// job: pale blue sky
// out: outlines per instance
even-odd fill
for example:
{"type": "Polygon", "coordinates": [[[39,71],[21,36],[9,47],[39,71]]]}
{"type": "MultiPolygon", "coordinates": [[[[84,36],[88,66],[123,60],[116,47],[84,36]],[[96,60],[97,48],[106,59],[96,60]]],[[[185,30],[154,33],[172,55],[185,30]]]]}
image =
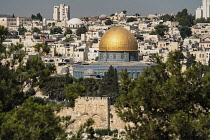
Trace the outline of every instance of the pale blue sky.
{"type": "Polygon", "coordinates": [[[175,13],[175,14],[185,8],[187,8],[190,13],[194,15],[195,14],[195,10],[200,4],[201,6],[201,0],[0,0],[0,14],[7,14],[12,15],[14,12],[15,16],[24,17],[29,17],[33,14],[41,13],[42,16],[47,18],[48,19],[52,19],[53,10],[53,6],[58,5],[62,3],[71,6],[71,19],[72,17],[76,17],[97,16],[104,14],[109,15],[113,13],[118,12],[118,13],[124,10],[128,11],[127,15],[132,15],[136,13],[139,13],[140,15],[144,15],[160,13],[166,13],[170,14],[175,13]]]}

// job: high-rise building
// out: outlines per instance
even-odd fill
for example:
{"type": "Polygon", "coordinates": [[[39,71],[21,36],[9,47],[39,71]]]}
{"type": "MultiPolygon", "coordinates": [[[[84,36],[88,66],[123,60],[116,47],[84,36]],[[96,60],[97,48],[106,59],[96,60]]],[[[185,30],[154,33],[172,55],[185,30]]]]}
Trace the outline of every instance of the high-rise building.
{"type": "Polygon", "coordinates": [[[196,19],[201,18],[205,18],[206,19],[210,17],[210,0],[202,0],[202,6],[199,6],[196,10],[196,19]]]}
{"type": "Polygon", "coordinates": [[[65,4],[61,4],[58,6],[54,6],[53,19],[53,20],[60,21],[68,21],[70,18],[70,6],[65,6],[65,4]]]}

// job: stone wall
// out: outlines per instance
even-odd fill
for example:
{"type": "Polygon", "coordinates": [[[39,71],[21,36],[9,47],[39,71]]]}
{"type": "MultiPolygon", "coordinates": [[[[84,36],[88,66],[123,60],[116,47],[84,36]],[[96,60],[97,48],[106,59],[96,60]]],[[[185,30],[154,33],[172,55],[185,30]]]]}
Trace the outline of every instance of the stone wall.
{"type": "Polygon", "coordinates": [[[112,130],[114,129],[118,129],[119,131],[123,131],[124,129],[125,124],[117,115],[115,111],[115,109],[113,105],[110,105],[110,98],[108,97],[79,97],[75,102],[75,107],[73,108],[63,108],[58,114],[58,115],[63,116],[72,116],[72,120],[73,119],[77,120],[71,125],[70,124],[69,130],[74,131],[78,130],[80,126],[81,125],[85,123],[88,118],[92,118],[95,122],[93,126],[95,130],[96,129],[108,129],[108,128],[112,130]]]}

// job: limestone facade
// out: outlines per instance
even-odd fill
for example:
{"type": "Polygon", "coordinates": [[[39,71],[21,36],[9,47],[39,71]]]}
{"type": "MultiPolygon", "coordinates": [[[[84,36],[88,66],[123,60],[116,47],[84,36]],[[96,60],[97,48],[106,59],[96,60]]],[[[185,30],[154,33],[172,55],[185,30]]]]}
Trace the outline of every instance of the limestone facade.
{"type": "Polygon", "coordinates": [[[74,119],[76,120],[69,128],[70,131],[74,131],[78,130],[81,125],[85,123],[88,118],[92,118],[95,122],[93,126],[95,130],[96,129],[112,129],[110,130],[118,129],[118,131],[123,131],[124,129],[125,124],[117,115],[115,111],[115,109],[113,105],[111,105],[111,99],[108,97],[79,97],[75,102],[75,107],[73,108],[63,108],[58,115],[63,116],[71,116],[73,120],[74,119]]]}

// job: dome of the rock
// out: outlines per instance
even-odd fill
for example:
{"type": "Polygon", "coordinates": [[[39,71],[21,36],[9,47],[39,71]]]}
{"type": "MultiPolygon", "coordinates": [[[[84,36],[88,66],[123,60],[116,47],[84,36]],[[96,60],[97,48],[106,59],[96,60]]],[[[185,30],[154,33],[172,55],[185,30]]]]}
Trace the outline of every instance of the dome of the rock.
{"type": "Polygon", "coordinates": [[[133,34],[128,30],[123,27],[119,26],[115,26],[110,29],[102,36],[99,46],[99,51],[138,51],[138,47],[137,42],[133,34]]]}

